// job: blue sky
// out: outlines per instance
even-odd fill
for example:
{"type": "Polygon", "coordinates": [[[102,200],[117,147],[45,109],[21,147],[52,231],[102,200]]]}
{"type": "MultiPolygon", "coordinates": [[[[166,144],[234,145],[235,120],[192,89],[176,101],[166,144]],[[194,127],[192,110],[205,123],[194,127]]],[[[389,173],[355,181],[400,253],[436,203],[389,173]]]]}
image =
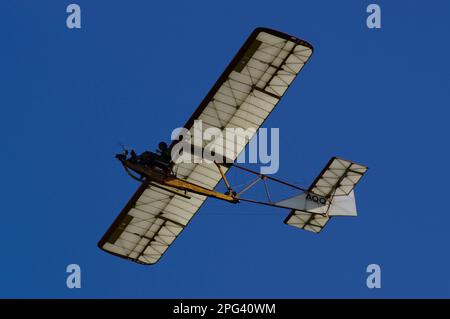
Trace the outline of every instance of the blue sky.
{"type": "Polygon", "coordinates": [[[450,280],[448,183],[450,82],[449,1],[377,1],[382,10],[382,29],[370,31],[366,26],[366,7],[371,1],[157,1],[78,1],[82,11],[82,30],[68,30],[65,25],[67,1],[1,1],[0,99],[1,177],[1,239],[0,297],[123,297],[127,298],[262,297],[310,298],[317,297],[450,297],[450,280]],[[141,149],[153,149],[159,141],[169,139],[171,131],[185,122],[252,30],[259,25],[274,28],[311,42],[316,52],[264,126],[280,128],[280,168],[277,177],[308,185],[333,154],[369,165],[370,169],[356,190],[359,217],[334,219],[319,236],[283,225],[287,211],[244,204],[235,206],[210,199],[157,265],[145,267],[113,257],[97,249],[96,243],[137,187],[114,158],[119,142],[141,149]],[[378,263],[382,270],[382,289],[370,290],[365,286],[367,264],[378,263]],[[66,289],[66,265],[78,263],[82,270],[82,289],[66,289]]]}

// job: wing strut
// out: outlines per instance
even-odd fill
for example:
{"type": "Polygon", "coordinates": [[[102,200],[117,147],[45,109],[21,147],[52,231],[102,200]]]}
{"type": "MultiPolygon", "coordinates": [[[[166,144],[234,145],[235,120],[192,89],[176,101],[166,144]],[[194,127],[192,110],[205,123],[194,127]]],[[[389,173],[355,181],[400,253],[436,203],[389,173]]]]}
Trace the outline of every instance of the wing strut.
{"type": "Polygon", "coordinates": [[[220,165],[215,161],[214,162],[214,163],[217,167],[221,175],[222,179],[223,179],[228,190],[228,193],[231,194],[233,193],[233,191],[223,171],[220,165]]]}

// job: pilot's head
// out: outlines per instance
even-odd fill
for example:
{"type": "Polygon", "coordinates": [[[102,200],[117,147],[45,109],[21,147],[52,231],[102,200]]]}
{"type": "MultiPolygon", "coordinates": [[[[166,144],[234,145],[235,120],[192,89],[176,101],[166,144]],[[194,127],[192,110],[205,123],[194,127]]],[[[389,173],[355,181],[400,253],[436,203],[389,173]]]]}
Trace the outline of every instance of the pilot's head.
{"type": "Polygon", "coordinates": [[[158,144],[158,148],[162,151],[163,151],[167,150],[168,147],[166,143],[165,142],[161,142],[158,144]]]}

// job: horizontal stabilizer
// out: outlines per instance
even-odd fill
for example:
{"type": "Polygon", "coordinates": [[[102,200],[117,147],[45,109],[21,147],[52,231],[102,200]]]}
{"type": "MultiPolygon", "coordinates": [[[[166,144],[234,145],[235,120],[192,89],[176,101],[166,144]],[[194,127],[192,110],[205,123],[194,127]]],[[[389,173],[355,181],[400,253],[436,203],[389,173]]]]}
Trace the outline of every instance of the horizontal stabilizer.
{"type": "Polygon", "coordinates": [[[292,209],[283,223],[296,227],[317,233],[321,231],[325,225],[332,216],[356,216],[357,214],[354,191],[353,190],[355,186],[367,170],[368,167],[345,160],[333,157],[306,192],[296,196],[278,202],[275,204],[292,209]]]}

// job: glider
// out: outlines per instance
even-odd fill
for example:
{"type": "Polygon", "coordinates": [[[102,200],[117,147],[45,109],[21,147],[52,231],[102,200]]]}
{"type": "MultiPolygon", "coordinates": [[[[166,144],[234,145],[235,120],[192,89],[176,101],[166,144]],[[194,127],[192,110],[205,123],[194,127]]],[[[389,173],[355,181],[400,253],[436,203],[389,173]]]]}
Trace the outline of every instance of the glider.
{"type": "MultiPolygon", "coordinates": [[[[111,254],[142,264],[149,265],[157,262],[209,197],[233,203],[247,202],[287,209],[291,211],[284,221],[285,224],[316,233],[320,232],[328,221],[335,216],[357,216],[353,189],[368,168],[364,166],[334,156],[309,188],[303,188],[233,163],[251,138],[244,138],[245,142],[238,145],[232,150],[220,155],[227,161],[210,163],[174,163],[169,154],[178,141],[174,141],[170,146],[160,142],[158,153],[146,152],[138,155],[133,151],[116,155],[128,173],[140,182],[140,186],[98,243],[99,248],[111,254]],[[238,193],[226,178],[226,172],[232,167],[254,176],[254,180],[238,193]],[[285,200],[275,202],[271,200],[267,186],[268,182],[294,189],[301,193],[285,200]],[[268,200],[251,199],[245,196],[259,182],[264,184],[268,200]],[[227,188],[225,193],[214,190],[218,183],[223,180],[227,188]]],[[[312,54],[313,48],[308,42],[275,30],[257,27],[252,33],[183,128],[193,131],[194,121],[202,120],[204,125],[222,130],[229,128],[260,128],[312,54]]],[[[197,147],[192,140],[192,149],[197,147]]]]}

